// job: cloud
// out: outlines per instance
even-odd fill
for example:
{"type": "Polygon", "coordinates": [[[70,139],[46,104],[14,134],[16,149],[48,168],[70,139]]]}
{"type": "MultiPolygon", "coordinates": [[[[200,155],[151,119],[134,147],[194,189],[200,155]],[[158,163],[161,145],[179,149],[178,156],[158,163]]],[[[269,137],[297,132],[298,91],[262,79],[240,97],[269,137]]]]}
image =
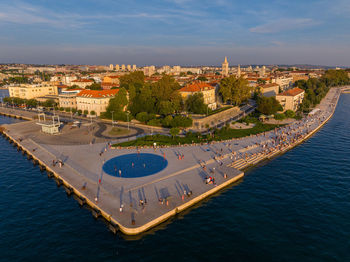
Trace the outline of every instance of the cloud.
{"type": "Polygon", "coordinates": [[[319,24],[319,23],[310,18],[296,18],[294,19],[290,18],[286,18],[284,19],[280,19],[269,22],[249,29],[251,31],[249,32],[264,34],[276,33],[293,30],[302,29],[313,26],[319,24]]]}
{"type": "Polygon", "coordinates": [[[166,64],[171,65],[218,65],[222,62],[222,58],[227,56],[232,65],[239,64],[245,65],[254,64],[307,64],[334,65],[349,66],[350,56],[346,45],[336,47],[307,45],[296,45],[273,46],[257,47],[235,46],[220,47],[216,46],[212,47],[201,47],[185,46],[181,47],[143,46],[129,45],[125,46],[109,45],[90,45],[64,46],[60,45],[52,46],[41,45],[30,46],[26,45],[8,46],[0,44],[0,48],[4,51],[0,54],[0,61],[7,62],[18,62],[44,64],[102,64],[107,65],[111,63],[116,64],[137,64],[138,66],[149,65],[162,65],[166,64]]]}
{"type": "Polygon", "coordinates": [[[121,19],[137,19],[160,20],[164,20],[171,16],[175,16],[176,13],[150,13],[142,11],[142,12],[127,13],[103,14],[83,14],[60,11],[54,11],[50,9],[39,6],[37,6],[21,3],[11,5],[5,4],[0,4],[0,22],[19,24],[25,25],[40,24],[61,28],[80,28],[86,25],[108,20],[113,21],[117,21],[121,19]]]}

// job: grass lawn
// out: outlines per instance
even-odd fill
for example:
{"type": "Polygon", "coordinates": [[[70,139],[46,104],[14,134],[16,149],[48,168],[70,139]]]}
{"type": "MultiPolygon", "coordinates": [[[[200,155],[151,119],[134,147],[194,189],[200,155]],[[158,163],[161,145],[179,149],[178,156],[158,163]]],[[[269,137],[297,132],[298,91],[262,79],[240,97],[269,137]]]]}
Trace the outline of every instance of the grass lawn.
{"type": "Polygon", "coordinates": [[[113,127],[108,133],[109,135],[113,136],[128,135],[130,132],[130,130],[122,128],[117,127],[113,127]]]}
{"type": "Polygon", "coordinates": [[[158,145],[172,145],[185,144],[198,143],[210,141],[215,141],[228,140],[234,138],[238,138],[256,134],[268,131],[281,126],[281,125],[266,124],[258,123],[252,128],[248,129],[238,129],[224,128],[215,132],[213,136],[207,135],[203,135],[191,133],[186,135],[186,137],[172,137],[161,135],[147,136],[131,141],[125,142],[118,144],[113,145],[115,146],[127,147],[132,146],[152,146],[154,142],[158,145]]]}

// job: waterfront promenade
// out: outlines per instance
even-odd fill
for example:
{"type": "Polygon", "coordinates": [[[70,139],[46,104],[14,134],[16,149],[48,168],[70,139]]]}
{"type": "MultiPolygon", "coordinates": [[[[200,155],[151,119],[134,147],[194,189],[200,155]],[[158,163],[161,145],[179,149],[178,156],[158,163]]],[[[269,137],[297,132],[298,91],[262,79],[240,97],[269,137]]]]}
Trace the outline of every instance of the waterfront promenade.
{"type": "Polygon", "coordinates": [[[33,122],[24,122],[5,126],[7,134],[49,169],[62,179],[81,195],[85,197],[88,204],[101,211],[103,216],[117,225],[125,234],[135,234],[140,233],[148,229],[235,181],[243,177],[243,173],[239,170],[287,150],[301,142],[314,132],[332,116],[341,91],[333,87],[317,108],[321,109],[315,114],[285,127],[255,136],[204,145],[199,145],[159,148],[147,148],[139,149],[141,153],[150,153],[165,158],[168,163],[167,167],[159,172],[152,175],[138,178],[124,178],[123,173],[119,176],[112,176],[103,172],[103,164],[114,157],[138,152],[136,148],[124,149],[113,149],[106,143],[67,145],[44,143],[40,139],[41,134],[37,129],[33,130],[33,122]],[[215,184],[206,184],[206,179],[210,176],[215,178],[215,184]],[[53,161],[62,161],[65,165],[51,165],[53,161]]]}

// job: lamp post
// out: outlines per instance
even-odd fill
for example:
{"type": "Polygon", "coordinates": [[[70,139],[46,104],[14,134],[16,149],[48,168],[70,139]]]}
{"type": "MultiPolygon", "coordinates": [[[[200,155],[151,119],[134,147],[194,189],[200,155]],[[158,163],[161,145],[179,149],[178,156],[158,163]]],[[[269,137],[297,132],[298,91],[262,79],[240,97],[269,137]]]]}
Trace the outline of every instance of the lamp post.
{"type": "Polygon", "coordinates": [[[114,119],[113,115],[114,111],[111,111],[112,115],[112,127],[114,127],[114,119]]]}
{"type": "Polygon", "coordinates": [[[128,127],[128,131],[129,129],[129,112],[127,112],[127,117],[128,127]]]}

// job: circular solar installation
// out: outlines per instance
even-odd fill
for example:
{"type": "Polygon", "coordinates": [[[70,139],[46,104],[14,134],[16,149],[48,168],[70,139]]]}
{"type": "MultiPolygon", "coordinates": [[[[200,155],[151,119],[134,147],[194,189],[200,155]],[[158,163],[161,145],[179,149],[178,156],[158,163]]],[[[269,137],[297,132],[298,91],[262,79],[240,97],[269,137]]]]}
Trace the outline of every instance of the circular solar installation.
{"type": "Polygon", "coordinates": [[[113,176],[125,178],[134,178],[147,176],[152,175],[159,172],[168,166],[168,161],[163,157],[159,155],[147,153],[142,153],[138,154],[134,153],[111,158],[103,166],[103,171],[107,174],[113,176]]]}

